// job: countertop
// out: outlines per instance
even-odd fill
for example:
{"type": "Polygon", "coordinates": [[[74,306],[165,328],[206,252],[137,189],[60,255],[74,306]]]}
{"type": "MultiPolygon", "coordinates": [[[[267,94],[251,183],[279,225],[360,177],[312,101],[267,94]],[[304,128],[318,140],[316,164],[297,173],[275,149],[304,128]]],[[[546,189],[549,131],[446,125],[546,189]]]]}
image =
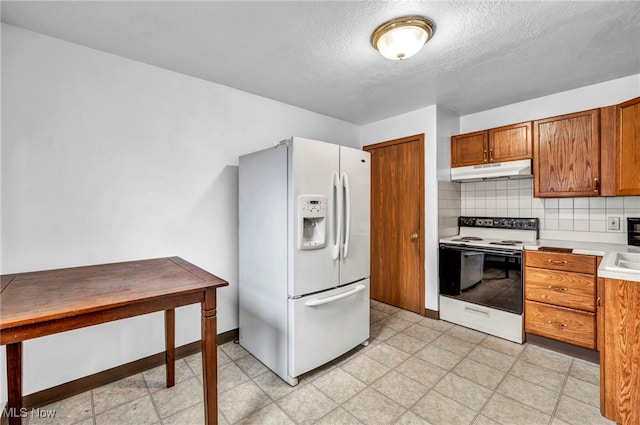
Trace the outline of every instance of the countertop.
{"type": "Polygon", "coordinates": [[[537,250],[541,247],[566,248],[572,249],[574,254],[602,256],[603,258],[598,269],[597,275],[600,277],[640,282],[640,274],[619,272],[608,270],[604,267],[607,262],[609,255],[614,255],[619,252],[633,252],[640,253],[640,246],[634,246],[619,244],[609,244],[592,242],[540,239],[532,243],[525,243],[524,250],[537,250]]]}

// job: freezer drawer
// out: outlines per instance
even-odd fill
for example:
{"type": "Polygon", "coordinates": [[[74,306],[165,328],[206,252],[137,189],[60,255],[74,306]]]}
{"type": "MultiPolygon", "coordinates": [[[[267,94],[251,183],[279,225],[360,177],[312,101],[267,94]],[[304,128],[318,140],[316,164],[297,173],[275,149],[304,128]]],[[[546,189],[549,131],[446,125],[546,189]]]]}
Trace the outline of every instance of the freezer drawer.
{"type": "Polygon", "coordinates": [[[289,339],[288,343],[289,355],[288,373],[290,377],[296,377],[320,366],[338,357],[358,345],[368,340],[369,336],[369,301],[370,295],[369,278],[350,285],[302,298],[289,300],[289,339]]]}

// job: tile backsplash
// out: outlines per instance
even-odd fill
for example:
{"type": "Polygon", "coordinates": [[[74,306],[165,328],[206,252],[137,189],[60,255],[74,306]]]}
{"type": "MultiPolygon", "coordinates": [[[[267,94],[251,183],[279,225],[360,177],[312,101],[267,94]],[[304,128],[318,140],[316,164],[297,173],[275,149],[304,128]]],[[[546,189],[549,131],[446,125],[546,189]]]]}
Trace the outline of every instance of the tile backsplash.
{"type": "Polygon", "coordinates": [[[439,238],[450,236],[458,234],[458,218],[461,214],[461,184],[456,182],[438,181],[438,228],[439,238]]]}
{"type": "Polygon", "coordinates": [[[540,238],[545,239],[568,239],[612,243],[626,243],[626,217],[640,217],[640,196],[575,198],[533,198],[533,180],[529,178],[521,179],[458,183],[446,182],[439,182],[439,202],[444,204],[439,210],[441,222],[440,230],[449,228],[453,208],[455,208],[455,186],[460,185],[460,213],[467,216],[508,217],[537,217],[540,222],[540,238]],[[607,230],[607,221],[609,217],[620,217],[620,230],[607,230]]]}

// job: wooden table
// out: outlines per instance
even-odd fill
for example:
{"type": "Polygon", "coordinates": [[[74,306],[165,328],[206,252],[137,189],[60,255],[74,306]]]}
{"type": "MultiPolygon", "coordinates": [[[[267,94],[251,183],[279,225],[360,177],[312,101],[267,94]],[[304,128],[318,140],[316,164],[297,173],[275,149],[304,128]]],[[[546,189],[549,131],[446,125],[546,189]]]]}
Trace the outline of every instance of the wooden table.
{"type": "MultiPolygon", "coordinates": [[[[202,303],[202,317],[201,321],[205,425],[217,424],[216,288],[227,286],[227,282],[177,257],[108,264],[7,275],[1,275],[0,304],[0,345],[7,345],[7,371],[8,393],[7,412],[19,412],[22,405],[22,341],[52,334],[159,311],[165,310],[166,376],[167,387],[175,384],[175,308],[195,303],[202,303]]],[[[21,417],[16,414],[9,416],[9,425],[20,425],[21,417]]]]}

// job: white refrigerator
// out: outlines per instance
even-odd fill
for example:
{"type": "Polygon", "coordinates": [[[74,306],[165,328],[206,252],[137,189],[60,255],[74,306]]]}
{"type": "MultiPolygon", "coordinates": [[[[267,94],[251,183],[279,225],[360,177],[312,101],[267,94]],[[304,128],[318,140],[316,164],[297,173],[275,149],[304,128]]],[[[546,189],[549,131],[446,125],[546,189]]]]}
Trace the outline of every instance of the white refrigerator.
{"type": "Polygon", "coordinates": [[[370,256],[370,154],[360,150],[318,141],[294,137],[274,147],[240,157],[239,176],[239,330],[240,344],[290,385],[296,385],[299,376],[336,358],[360,344],[367,345],[369,336],[370,256]]]}

